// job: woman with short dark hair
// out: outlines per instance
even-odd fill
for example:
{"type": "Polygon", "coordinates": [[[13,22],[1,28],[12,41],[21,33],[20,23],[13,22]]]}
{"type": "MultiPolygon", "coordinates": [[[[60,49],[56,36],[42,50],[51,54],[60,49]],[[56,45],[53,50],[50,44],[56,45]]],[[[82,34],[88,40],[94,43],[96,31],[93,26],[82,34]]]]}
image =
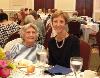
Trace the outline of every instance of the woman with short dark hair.
{"type": "Polygon", "coordinates": [[[8,15],[5,13],[0,13],[0,46],[3,48],[7,42],[8,38],[14,33],[18,31],[19,31],[20,28],[18,24],[12,21],[9,21],[8,19],[8,15]]]}

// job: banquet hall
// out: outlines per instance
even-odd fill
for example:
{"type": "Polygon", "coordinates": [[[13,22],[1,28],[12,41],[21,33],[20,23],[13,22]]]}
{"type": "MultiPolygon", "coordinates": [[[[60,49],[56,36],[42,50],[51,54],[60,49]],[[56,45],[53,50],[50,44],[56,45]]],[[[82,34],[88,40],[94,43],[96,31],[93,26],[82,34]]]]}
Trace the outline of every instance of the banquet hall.
{"type": "MultiPolygon", "coordinates": [[[[73,35],[79,39],[80,43],[80,57],[84,58],[83,59],[83,67],[82,72],[83,72],[86,70],[96,71],[94,72],[99,73],[98,76],[98,78],[100,77],[100,4],[100,0],[0,0],[0,48],[4,49],[5,52],[10,52],[10,51],[15,44],[23,43],[23,40],[20,33],[20,29],[25,25],[32,23],[36,25],[38,29],[38,36],[37,43],[44,46],[43,47],[46,49],[42,51],[47,53],[47,54],[49,54],[49,41],[53,38],[55,38],[56,42],[57,33],[53,26],[53,20],[56,17],[52,18],[54,13],[58,12],[56,11],[61,11],[69,16],[68,19],[68,23],[67,23],[65,28],[66,32],[68,32],[69,35],[73,35]]],[[[46,62],[46,64],[48,64],[48,60],[47,60],[49,56],[50,55],[47,55],[46,59],[45,58],[43,55],[42,60],[44,59],[46,60],[46,62]]],[[[35,71],[36,73],[35,72],[36,76],[38,76],[41,75],[42,78],[41,72],[40,70],[39,73],[40,71],[39,75],[37,73],[36,75],[37,71],[35,71]]],[[[35,65],[39,65],[37,64],[34,64],[37,70],[38,67],[35,65]]],[[[19,70],[18,73],[22,71],[23,74],[23,70],[19,70]]],[[[40,69],[43,71],[41,67],[40,65],[40,69]]],[[[63,47],[63,42],[61,44],[63,47]]],[[[63,77],[58,77],[61,78],[65,78],[63,77]]],[[[24,78],[24,76],[20,78],[24,78]]],[[[50,78],[54,78],[52,77],[50,76],[50,78]]],[[[12,75],[10,76],[13,78],[12,75]]],[[[18,77],[20,77],[19,74],[18,77]]],[[[58,43],[57,41],[56,44],[58,43]]],[[[59,47],[58,49],[60,50],[59,47]]],[[[15,75],[14,72],[13,74],[15,75]]],[[[35,77],[35,76],[31,76],[34,77],[35,77]]],[[[58,44],[57,46],[59,46],[58,44]]],[[[32,74],[34,74],[33,72],[32,74]]],[[[47,77],[46,75],[45,77],[47,77]]],[[[15,78],[17,78],[16,76],[15,78]]],[[[25,78],[27,78],[26,76],[25,78]]],[[[78,78],[77,76],[76,78],[78,78]]],[[[42,54],[41,55],[42,57],[42,54]]]]}

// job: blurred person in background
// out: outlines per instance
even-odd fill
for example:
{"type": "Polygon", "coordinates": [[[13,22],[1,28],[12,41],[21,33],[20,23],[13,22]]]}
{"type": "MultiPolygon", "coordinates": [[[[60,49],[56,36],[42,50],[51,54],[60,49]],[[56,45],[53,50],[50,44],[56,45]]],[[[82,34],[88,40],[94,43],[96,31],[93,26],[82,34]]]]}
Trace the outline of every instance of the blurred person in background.
{"type": "Polygon", "coordinates": [[[34,18],[35,19],[34,24],[36,24],[37,27],[39,31],[38,43],[43,44],[44,42],[45,31],[45,27],[43,22],[39,14],[36,14],[38,13],[34,10],[30,13],[34,18]]]}
{"type": "Polygon", "coordinates": [[[7,42],[8,38],[14,33],[19,31],[20,27],[18,24],[13,21],[9,21],[8,19],[8,15],[5,13],[0,13],[0,46],[3,48],[7,42]]]}
{"type": "Polygon", "coordinates": [[[0,13],[3,13],[3,9],[0,9],[0,13]]]}
{"type": "Polygon", "coordinates": [[[69,18],[69,22],[72,21],[77,21],[81,23],[82,24],[86,24],[86,20],[85,20],[80,17],[79,16],[77,11],[76,11],[71,15],[73,16],[69,18]]]}

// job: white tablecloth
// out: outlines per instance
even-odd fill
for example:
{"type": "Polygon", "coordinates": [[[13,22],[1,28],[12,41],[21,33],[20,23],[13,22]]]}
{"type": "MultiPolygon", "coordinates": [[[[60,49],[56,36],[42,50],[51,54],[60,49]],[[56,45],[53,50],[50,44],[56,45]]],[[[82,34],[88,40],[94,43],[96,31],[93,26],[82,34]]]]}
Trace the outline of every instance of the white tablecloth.
{"type": "Polygon", "coordinates": [[[99,24],[93,23],[89,23],[86,25],[83,24],[82,23],[81,28],[83,32],[83,37],[84,41],[88,42],[89,40],[89,34],[93,33],[97,33],[99,30],[99,24]]]}
{"type": "MultiPolygon", "coordinates": [[[[75,76],[74,77],[72,73],[65,75],[58,75],[52,76],[48,74],[44,74],[43,71],[45,69],[36,68],[34,72],[32,74],[26,75],[26,71],[25,73],[26,70],[25,69],[21,70],[13,71],[9,77],[7,78],[74,78],[75,76]]],[[[80,73],[80,75],[76,75],[79,77],[77,78],[81,78],[83,75],[83,73],[80,73]]]]}

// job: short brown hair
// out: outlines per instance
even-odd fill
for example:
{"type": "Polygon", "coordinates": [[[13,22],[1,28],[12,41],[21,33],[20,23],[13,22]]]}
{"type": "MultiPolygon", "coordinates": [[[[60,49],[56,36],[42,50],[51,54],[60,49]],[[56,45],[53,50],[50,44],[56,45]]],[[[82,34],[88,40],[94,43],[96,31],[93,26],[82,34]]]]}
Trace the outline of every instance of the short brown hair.
{"type": "Polygon", "coordinates": [[[53,19],[59,16],[61,16],[65,19],[66,25],[68,23],[69,17],[68,13],[64,13],[64,12],[60,10],[58,12],[58,10],[53,13],[51,19],[53,23],[53,19]]]}

